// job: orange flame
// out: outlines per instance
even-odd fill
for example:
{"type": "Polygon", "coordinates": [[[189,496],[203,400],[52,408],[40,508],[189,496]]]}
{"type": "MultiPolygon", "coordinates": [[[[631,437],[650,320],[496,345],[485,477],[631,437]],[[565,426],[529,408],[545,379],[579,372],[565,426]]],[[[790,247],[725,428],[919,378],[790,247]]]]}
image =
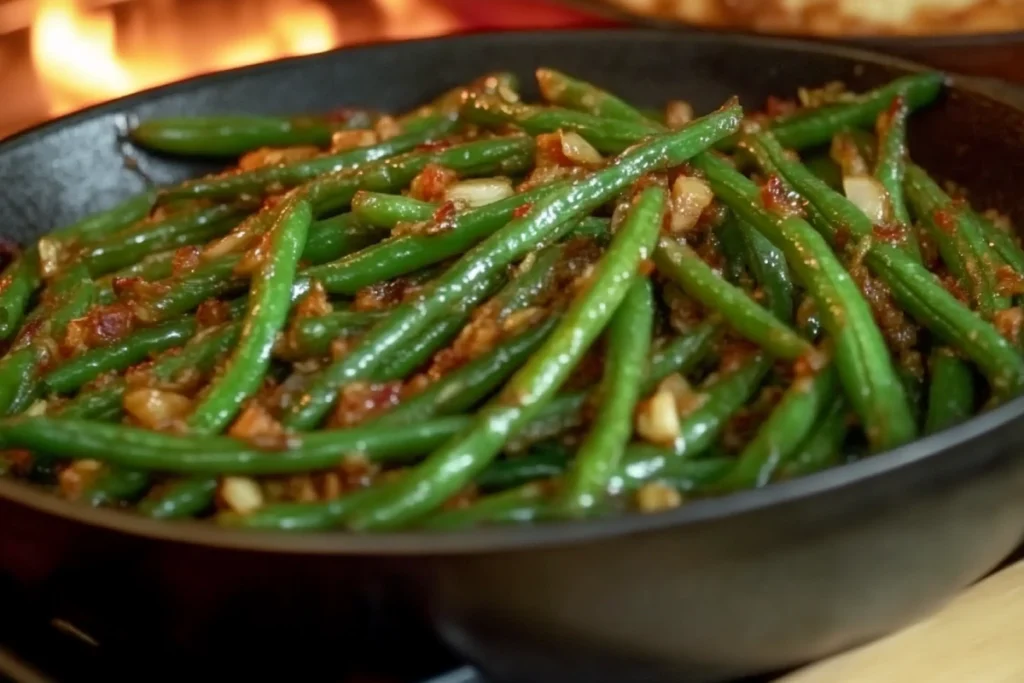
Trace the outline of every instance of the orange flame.
{"type": "Polygon", "coordinates": [[[346,43],[364,41],[372,37],[405,38],[442,34],[458,28],[457,18],[431,0],[378,0],[368,5],[341,4],[331,8],[319,0],[223,0],[219,5],[182,3],[171,0],[148,0],[91,10],[84,9],[78,0],[39,0],[31,29],[31,53],[34,67],[48,100],[51,115],[58,115],[83,106],[203,72],[225,69],[279,58],[321,52],[346,43]],[[194,16],[200,7],[205,15],[194,16]]]}

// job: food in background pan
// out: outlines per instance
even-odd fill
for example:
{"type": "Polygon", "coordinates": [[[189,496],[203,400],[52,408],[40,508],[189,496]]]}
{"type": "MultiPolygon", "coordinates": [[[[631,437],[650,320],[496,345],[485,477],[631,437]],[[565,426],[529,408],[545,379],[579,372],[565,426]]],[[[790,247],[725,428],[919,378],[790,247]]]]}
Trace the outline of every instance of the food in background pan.
{"type": "Polygon", "coordinates": [[[988,33],[1014,31],[1024,29],[1024,3],[1019,0],[599,0],[604,3],[635,14],[664,18],[704,26],[775,33],[811,34],[836,36],[851,35],[988,33]]]}
{"type": "Polygon", "coordinates": [[[899,446],[1018,395],[1024,383],[1021,338],[1024,253],[1003,219],[977,212],[908,159],[905,138],[909,114],[939,95],[942,75],[922,72],[859,95],[832,84],[746,116],[735,101],[699,118],[684,100],[648,111],[555,70],[537,73],[544,104],[524,103],[510,74],[491,74],[400,117],[353,110],[334,117],[153,119],[132,131],[134,142],[162,153],[242,158],[234,169],[148,192],[31,244],[6,267],[0,292],[0,331],[8,346],[0,364],[0,462],[12,474],[51,483],[59,495],[161,518],[207,517],[247,528],[387,530],[584,517],[631,509],[652,511],[802,475],[899,446]]]}

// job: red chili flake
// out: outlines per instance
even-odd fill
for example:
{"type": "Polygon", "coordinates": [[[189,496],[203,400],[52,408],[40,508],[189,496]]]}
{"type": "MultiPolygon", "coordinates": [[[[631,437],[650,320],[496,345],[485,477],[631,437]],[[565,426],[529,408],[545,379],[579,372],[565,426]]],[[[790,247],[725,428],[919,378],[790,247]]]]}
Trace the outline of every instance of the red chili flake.
{"type": "Polygon", "coordinates": [[[960,286],[956,279],[950,275],[947,275],[940,277],[940,283],[946,290],[961,302],[967,304],[968,302],[968,297],[965,291],[960,286]]]}
{"type": "Polygon", "coordinates": [[[571,167],[576,165],[573,161],[566,156],[563,150],[561,134],[556,132],[537,135],[536,140],[535,165],[539,168],[552,166],[565,167],[571,167]]]}
{"type": "Polygon", "coordinates": [[[776,175],[771,175],[761,188],[761,201],[764,208],[775,213],[786,216],[802,214],[802,212],[795,198],[789,191],[781,179],[776,175]]]}
{"type": "Polygon", "coordinates": [[[514,210],[512,214],[514,218],[521,218],[527,215],[533,208],[534,204],[530,202],[528,202],[521,205],[514,210]]]}
{"type": "Polygon", "coordinates": [[[1013,307],[996,312],[993,317],[993,323],[1002,336],[1015,345],[1017,345],[1020,339],[1022,326],[1024,326],[1024,311],[1019,307],[1013,307]]]}
{"type": "Polygon", "coordinates": [[[638,265],[638,274],[643,277],[647,277],[655,271],[655,265],[653,261],[649,259],[642,259],[638,265]]]}
{"type": "Polygon", "coordinates": [[[112,277],[111,284],[112,288],[116,296],[121,297],[135,290],[136,286],[145,282],[141,277],[119,277],[112,277]]]}
{"type": "Polygon", "coordinates": [[[207,299],[198,306],[196,313],[196,320],[199,326],[204,328],[220,324],[230,319],[231,308],[226,302],[216,299],[207,299]]]}
{"type": "Polygon", "coordinates": [[[840,225],[836,231],[834,238],[837,249],[844,250],[850,242],[851,237],[851,233],[848,227],[844,225],[840,225]]]}
{"type": "Polygon", "coordinates": [[[201,250],[199,246],[193,245],[182,247],[176,250],[172,260],[172,274],[179,275],[193,271],[199,264],[201,250]]]}
{"type": "Polygon", "coordinates": [[[731,340],[722,346],[720,354],[719,370],[724,373],[732,372],[740,368],[746,360],[750,358],[758,351],[757,347],[747,342],[738,340],[731,340]]]}
{"type": "Polygon", "coordinates": [[[771,117],[776,117],[791,114],[797,110],[798,106],[794,101],[776,97],[777,96],[769,96],[766,101],[764,109],[764,113],[771,117]]]}
{"type": "Polygon", "coordinates": [[[896,244],[902,243],[906,238],[906,233],[904,227],[898,224],[875,224],[872,231],[874,236],[885,242],[896,244]]]}
{"type": "Polygon", "coordinates": [[[424,201],[434,202],[441,201],[447,188],[458,180],[458,176],[456,172],[440,165],[431,163],[426,165],[422,171],[411,181],[409,194],[414,198],[424,201]]]}
{"type": "Polygon", "coordinates": [[[1018,273],[1011,266],[1003,265],[996,269],[997,289],[999,294],[1005,296],[1011,296],[1020,294],[1024,294],[1024,276],[1018,273]]]}
{"type": "Polygon", "coordinates": [[[399,403],[401,395],[402,383],[400,380],[382,383],[374,383],[358,382],[347,385],[340,393],[338,407],[334,415],[333,423],[339,426],[351,426],[361,422],[370,416],[378,414],[399,403]]]}
{"type": "Polygon", "coordinates": [[[950,235],[955,235],[957,228],[956,216],[951,212],[943,209],[939,209],[933,212],[933,219],[937,227],[943,232],[950,235]]]}

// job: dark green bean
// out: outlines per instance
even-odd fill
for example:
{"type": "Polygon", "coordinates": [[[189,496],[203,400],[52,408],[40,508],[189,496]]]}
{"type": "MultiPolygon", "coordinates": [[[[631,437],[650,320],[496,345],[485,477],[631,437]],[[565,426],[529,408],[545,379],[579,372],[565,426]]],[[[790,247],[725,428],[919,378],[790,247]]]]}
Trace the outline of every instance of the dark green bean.
{"type": "Polygon", "coordinates": [[[873,443],[881,450],[912,438],[914,422],[882,334],[875,322],[870,306],[831,248],[814,228],[797,216],[771,213],[763,207],[759,188],[724,161],[712,154],[704,154],[693,162],[704,171],[713,190],[731,209],[747,221],[783,251],[796,277],[812,299],[822,324],[834,340],[835,360],[842,384],[873,443]]]}
{"type": "Polygon", "coordinates": [[[251,211],[251,204],[232,204],[205,208],[173,215],[159,222],[112,234],[102,239],[91,242],[85,247],[79,258],[87,265],[91,274],[97,276],[132,265],[144,257],[157,252],[193,244],[202,244],[213,238],[224,234],[244,216],[251,211]]]}
{"type": "Polygon", "coordinates": [[[290,305],[291,290],[311,219],[311,209],[304,199],[283,202],[275,224],[270,231],[270,245],[253,277],[247,310],[238,343],[225,367],[188,419],[189,429],[201,433],[213,433],[224,429],[241,408],[244,401],[256,393],[262,383],[270,362],[276,336],[285,323],[290,305]]]}
{"type": "Polygon", "coordinates": [[[746,260],[755,279],[764,291],[767,307],[780,321],[791,323],[794,315],[793,290],[789,269],[785,255],[758,231],[744,221],[738,221],[747,253],[746,260]]]}
{"type": "Polygon", "coordinates": [[[330,144],[334,131],[372,126],[375,117],[368,112],[360,110],[344,110],[341,116],[308,116],[290,117],[221,115],[217,116],[152,119],[142,122],[130,131],[129,136],[134,143],[152,150],[179,155],[210,157],[232,157],[263,147],[283,147],[309,145],[323,147],[330,144]]]}
{"type": "Polygon", "coordinates": [[[195,334],[196,324],[194,320],[188,319],[141,330],[121,341],[105,346],[92,349],[67,361],[43,376],[43,384],[48,392],[60,394],[71,392],[106,372],[125,369],[145,360],[152,354],[182,345],[195,334]]]}
{"type": "Polygon", "coordinates": [[[806,208],[815,227],[835,242],[839,233],[846,239],[869,240],[864,262],[889,288],[898,301],[912,316],[955,347],[981,367],[998,394],[1003,397],[1015,395],[1024,387],[1024,360],[992,325],[981,319],[943,288],[934,275],[898,248],[881,240],[872,240],[873,228],[870,220],[844,197],[833,192],[799,164],[789,159],[783,149],[768,137],[759,137],[758,142],[769,156],[771,162],[782,174],[809,202],[806,208]]]}
{"type": "Polygon", "coordinates": [[[437,151],[414,151],[392,158],[365,164],[360,167],[323,175],[302,186],[299,191],[309,199],[317,217],[339,212],[349,205],[352,198],[357,191],[397,192],[405,187],[429,164],[433,163],[457,172],[460,177],[469,177],[499,175],[518,175],[528,170],[532,164],[535,141],[526,135],[472,141],[437,151]]]}
{"type": "Polygon", "coordinates": [[[439,416],[458,414],[472,408],[503,385],[513,372],[518,369],[549,335],[557,321],[553,318],[540,325],[516,336],[433,383],[425,389],[373,421],[374,425],[409,424],[439,416]]]}
{"type": "Polygon", "coordinates": [[[576,298],[555,330],[540,349],[512,378],[497,397],[487,404],[474,418],[470,428],[388,487],[388,492],[371,506],[358,512],[348,523],[355,528],[393,527],[412,520],[435,508],[467,483],[491,461],[511,434],[524,425],[548,402],[607,322],[628,291],[640,260],[653,248],[665,206],[665,191],[652,186],[641,192],[604,256],[595,269],[591,286],[576,298]]]}
{"type": "Polygon", "coordinates": [[[441,511],[426,518],[420,526],[421,528],[436,531],[463,529],[485,523],[491,524],[534,521],[542,508],[538,504],[543,498],[546,491],[544,486],[538,483],[529,483],[522,486],[481,498],[467,507],[441,511]]]}
{"type": "Polygon", "coordinates": [[[5,415],[15,414],[23,406],[26,401],[23,394],[32,383],[43,356],[43,350],[35,346],[28,346],[6,354],[0,361],[0,414],[5,415]]]}
{"type": "MultiPolygon", "coordinates": [[[[908,154],[906,137],[909,109],[901,98],[896,97],[889,109],[878,117],[876,128],[878,143],[878,151],[875,162],[874,175],[888,193],[889,214],[901,226],[913,226],[905,201],[903,188],[908,154]]],[[[907,232],[909,239],[907,245],[911,255],[921,255],[913,229],[907,232]]]]}
{"type": "MultiPolygon", "coordinates": [[[[1007,264],[1011,266],[1018,274],[1024,274],[1024,253],[1013,234],[1003,229],[986,217],[975,214],[978,225],[991,246],[1007,264]]],[[[967,206],[962,209],[968,211],[967,206]]]]}
{"type": "Polygon", "coordinates": [[[640,395],[645,359],[649,351],[654,315],[654,300],[650,283],[645,280],[636,280],[609,323],[605,356],[605,371],[599,391],[600,399],[592,427],[582,443],[565,480],[558,503],[560,509],[571,515],[578,515],[600,502],[611,478],[618,467],[633,431],[633,414],[640,395]]]}
{"type": "Polygon", "coordinates": [[[710,310],[716,311],[741,335],[761,346],[774,356],[791,360],[814,354],[814,347],[785,324],[750,298],[745,292],[724,280],[689,247],[668,237],[661,237],[654,252],[654,260],[658,270],[678,284],[683,290],[710,310]]]}
{"type": "Polygon", "coordinates": [[[212,507],[217,489],[218,482],[215,477],[196,477],[183,479],[174,482],[164,489],[142,501],[138,507],[140,514],[159,519],[177,519],[194,517],[212,507]]]}
{"type": "Polygon", "coordinates": [[[770,131],[783,147],[802,149],[828,143],[837,132],[849,128],[867,128],[874,124],[878,116],[888,108],[895,97],[902,97],[908,107],[912,110],[928,105],[937,97],[943,85],[945,75],[935,72],[925,72],[896,79],[884,86],[857,96],[847,101],[804,110],[775,119],[769,123],[770,131]]]}
{"type": "Polygon", "coordinates": [[[439,206],[432,203],[401,195],[364,191],[357,191],[351,201],[351,212],[361,220],[368,224],[390,229],[401,223],[412,223],[430,220],[439,206]]]}
{"type": "Polygon", "coordinates": [[[41,282],[38,247],[32,247],[21,254],[5,268],[0,278],[0,340],[6,340],[18,330],[29,301],[41,282]]]}
{"type": "Polygon", "coordinates": [[[125,501],[131,501],[142,495],[147,489],[150,483],[150,478],[148,473],[135,470],[129,470],[117,468],[105,468],[98,474],[96,478],[83,492],[82,499],[91,505],[95,506],[116,504],[125,501]]]}
{"type": "Polygon", "coordinates": [[[301,356],[322,355],[329,352],[331,344],[334,340],[366,329],[381,319],[385,312],[375,311],[349,311],[345,310],[331,313],[321,316],[303,318],[296,320],[292,327],[289,337],[289,354],[295,353],[301,356]]]}
{"type": "Polygon", "coordinates": [[[456,124],[455,120],[448,116],[437,116],[427,125],[413,132],[406,132],[374,145],[349,149],[338,153],[319,156],[309,159],[272,165],[249,170],[232,171],[224,174],[191,180],[163,191],[161,199],[204,198],[224,200],[247,196],[258,196],[297,186],[328,173],[336,173],[407,152],[422,144],[441,137],[452,131],[456,124]]]}
{"type": "Polygon", "coordinates": [[[536,203],[526,215],[514,220],[469,251],[415,301],[399,306],[392,315],[370,330],[360,345],[339,362],[329,367],[311,389],[308,397],[284,419],[291,428],[307,429],[317,425],[333,404],[337,389],[344,383],[369,375],[382,361],[382,357],[391,349],[426,328],[446,305],[449,298],[457,296],[471,283],[487,273],[502,269],[540,243],[557,239],[565,228],[607,201],[644,173],[677,164],[713,143],[738,125],[738,108],[730,107],[698,120],[683,130],[657,139],[626,152],[611,165],[564,189],[560,189],[536,203]]]}
{"type": "Polygon", "coordinates": [[[997,271],[1002,262],[997,252],[991,248],[981,228],[971,212],[962,210],[923,169],[913,163],[906,167],[906,190],[912,209],[938,248],[943,261],[962,287],[968,292],[975,307],[986,317],[1010,306],[1010,300],[998,293],[997,271]]]}
{"type": "Polygon", "coordinates": [[[934,433],[964,421],[972,415],[975,405],[974,377],[970,366],[948,349],[939,348],[932,353],[930,367],[930,381],[928,391],[928,405],[924,429],[925,433],[934,433]]]}
{"type": "Polygon", "coordinates": [[[848,431],[846,403],[839,397],[830,406],[811,435],[800,447],[797,454],[785,465],[781,474],[785,477],[800,477],[839,464],[841,447],[848,431]]]}
{"type": "Polygon", "coordinates": [[[435,231],[426,230],[423,234],[408,234],[392,238],[334,262],[306,270],[307,277],[318,280],[328,292],[339,294],[353,294],[362,287],[404,275],[460,254],[488,237],[507,224],[521,207],[543,200],[568,187],[568,183],[556,183],[547,186],[539,187],[469,211],[457,213],[443,224],[443,229],[435,231]]]}
{"type": "Polygon", "coordinates": [[[131,197],[110,208],[87,217],[71,225],[59,228],[49,233],[48,237],[88,239],[113,233],[129,227],[147,217],[155,203],[157,194],[155,190],[149,190],[131,197]]]}
{"type": "Polygon", "coordinates": [[[574,131],[591,143],[599,151],[605,153],[619,153],[646,137],[662,133],[664,129],[657,124],[604,118],[581,112],[554,107],[545,107],[509,102],[495,96],[479,95],[468,99],[462,110],[462,116],[468,121],[487,126],[515,125],[532,135],[562,131],[574,131]]]}
{"type": "Polygon", "coordinates": [[[371,426],[306,434],[291,438],[288,449],[279,451],[257,448],[234,438],[219,436],[176,436],[124,425],[69,418],[19,416],[0,421],[0,442],[6,447],[21,447],[62,457],[77,459],[88,458],[124,468],[192,475],[263,475],[298,473],[337,467],[349,453],[358,453],[376,462],[400,461],[426,453],[442,444],[470,424],[471,418],[460,416],[447,417],[412,425],[394,425],[382,430],[371,426]]]}
{"type": "Polygon", "coordinates": [[[547,68],[541,68],[536,70],[536,77],[542,96],[553,104],[583,111],[602,118],[629,121],[646,126],[650,126],[651,120],[632,106],[615,96],[587,82],[574,78],[556,70],[547,68]]]}
{"type": "Polygon", "coordinates": [[[725,490],[733,490],[764,486],[769,483],[775,474],[797,451],[802,443],[814,430],[821,416],[833,401],[838,383],[834,367],[830,366],[811,377],[798,378],[788,389],[770,415],[760,427],[754,439],[744,447],[735,465],[723,479],[716,483],[716,487],[725,490]]]}

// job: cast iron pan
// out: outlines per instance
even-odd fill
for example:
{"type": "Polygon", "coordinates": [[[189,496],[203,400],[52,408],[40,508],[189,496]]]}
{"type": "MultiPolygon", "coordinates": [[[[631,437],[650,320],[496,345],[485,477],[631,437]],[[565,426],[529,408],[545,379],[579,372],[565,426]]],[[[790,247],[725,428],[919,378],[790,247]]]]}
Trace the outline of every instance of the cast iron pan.
{"type": "MultiPolygon", "coordinates": [[[[440,535],[284,535],[229,532],[210,525],[152,522],[123,513],[71,505],[14,481],[0,481],[0,588],[9,583],[21,602],[77,625],[106,647],[148,657],[144,670],[128,669],[151,680],[177,672],[299,676],[312,667],[329,666],[334,680],[363,653],[411,662],[433,641],[399,639],[417,633],[421,609],[444,641],[500,682],[514,683],[709,681],[788,667],[864,642],[919,619],[998,563],[1021,539],[1024,528],[1024,401],[1018,400],[959,427],[866,461],[765,489],[688,505],[663,515],[440,535]]],[[[869,88],[915,67],[889,59],[835,48],[765,39],[630,31],[494,34],[359,48],[218,74],[133,96],[43,126],[0,145],[0,219],[4,237],[26,240],[141,189],[140,174],[123,166],[117,132],[125,117],[217,112],[303,112],[356,103],[400,110],[490,69],[514,69],[527,81],[537,65],[552,65],[605,85],[644,105],[682,96],[706,111],[734,94],[755,107],[768,96],[841,78],[857,89],[869,88]]],[[[1023,222],[1024,114],[1010,105],[956,88],[935,107],[913,119],[911,150],[932,172],[968,187],[980,206],[995,206],[1023,222]]],[[[138,153],[138,166],[155,181],[172,181],[205,168],[138,153]]]]}

